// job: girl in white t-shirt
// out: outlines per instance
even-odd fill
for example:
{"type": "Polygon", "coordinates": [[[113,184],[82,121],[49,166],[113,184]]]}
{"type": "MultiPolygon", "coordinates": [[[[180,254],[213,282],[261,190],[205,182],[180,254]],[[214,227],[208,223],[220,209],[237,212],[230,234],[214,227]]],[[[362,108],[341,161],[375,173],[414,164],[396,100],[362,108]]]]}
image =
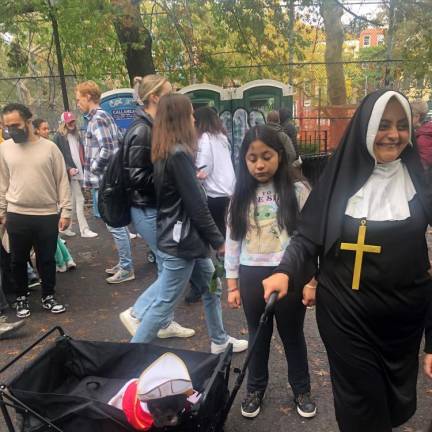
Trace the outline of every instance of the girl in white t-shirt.
{"type": "MultiPolygon", "coordinates": [[[[226,237],[225,266],[228,289],[228,303],[233,308],[238,308],[243,305],[247,321],[250,341],[254,340],[265,305],[262,281],[270,276],[279,263],[296,227],[300,211],[309,194],[309,188],[304,182],[293,182],[290,164],[284,147],[276,131],[268,126],[255,126],[246,133],[240,150],[238,176],[229,211],[226,237]]],[[[304,288],[298,284],[290,294],[276,303],[275,316],[278,330],[283,344],[288,365],[288,381],[294,394],[294,400],[298,413],[303,417],[313,417],[316,413],[316,407],[310,396],[310,380],[308,368],[307,352],[303,329],[306,306],[313,303],[314,295],[314,287],[308,285],[304,288]]],[[[248,369],[247,394],[241,405],[241,412],[244,417],[253,418],[259,414],[264,395],[268,382],[268,361],[273,328],[273,319],[269,319],[255,345],[248,369]]]]}

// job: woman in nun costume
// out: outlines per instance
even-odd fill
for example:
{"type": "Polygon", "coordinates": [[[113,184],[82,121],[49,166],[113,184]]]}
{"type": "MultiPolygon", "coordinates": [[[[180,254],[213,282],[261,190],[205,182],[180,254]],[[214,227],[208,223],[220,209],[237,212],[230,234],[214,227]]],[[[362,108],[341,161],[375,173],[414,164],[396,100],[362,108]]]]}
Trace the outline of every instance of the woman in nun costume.
{"type": "Polygon", "coordinates": [[[357,109],[337,150],[331,158],[319,182],[304,206],[297,235],[293,237],[276,272],[263,282],[266,300],[272,291],[279,291],[279,298],[286,294],[295,279],[305,282],[312,278],[310,262],[320,262],[317,273],[316,314],[319,330],[327,351],[330,366],[336,416],[341,432],[388,432],[409,419],[416,410],[416,389],[419,350],[425,328],[426,343],[425,372],[432,379],[432,284],[428,271],[430,266],[425,234],[428,223],[432,223],[432,199],[424,181],[422,168],[413,137],[409,102],[403,95],[395,91],[379,90],[368,95],[357,109]]]}

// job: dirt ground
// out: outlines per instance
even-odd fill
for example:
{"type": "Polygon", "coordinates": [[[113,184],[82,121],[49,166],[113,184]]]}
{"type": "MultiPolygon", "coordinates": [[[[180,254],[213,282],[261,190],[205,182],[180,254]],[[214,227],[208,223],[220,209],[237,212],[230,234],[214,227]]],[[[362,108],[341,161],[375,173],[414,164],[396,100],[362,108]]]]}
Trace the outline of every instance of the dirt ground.
{"type": "MultiPolygon", "coordinates": [[[[140,238],[132,240],[136,280],[115,286],[105,283],[104,268],[116,264],[116,255],[111,237],[101,221],[89,218],[91,228],[101,234],[97,239],[82,239],[77,236],[66,241],[78,265],[77,270],[58,275],[57,289],[59,298],[68,305],[68,312],[57,316],[42,311],[39,305],[39,291],[34,292],[31,297],[32,313],[19,337],[1,340],[0,345],[1,352],[0,367],[52,326],[59,325],[75,339],[124,342],[129,340],[128,333],[119,321],[118,314],[132,304],[137,297],[155,278],[155,266],[146,262],[147,248],[140,238]]],[[[264,431],[271,428],[272,432],[296,432],[300,431],[317,432],[337,432],[327,357],[316,326],[314,309],[309,309],[307,313],[305,328],[308,346],[312,391],[318,407],[318,416],[309,420],[302,419],[296,414],[292,400],[292,395],[287,383],[287,367],[279,337],[274,335],[270,363],[271,376],[262,413],[254,420],[243,419],[240,413],[239,405],[244,392],[243,386],[232,408],[226,424],[226,431],[245,432],[264,431]]],[[[209,341],[206,331],[201,303],[190,305],[182,303],[176,312],[177,321],[196,330],[196,335],[189,339],[159,340],[155,343],[191,350],[209,351],[209,341]]],[[[432,383],[421,371],[418,381],[418,410],[410,421],[396,430],[402,432],[432,432],[432,383]]],[[[229,310],[224,301],[224,322],[229,333],[236,337],[247,337],[246,322],[242,311],[229,310]]],[[[0,382],[17,373],[36,352],[21,361],[0,377],[0,382]]],[[[234,355],[233,366],[240,367],[245,358],[245,354],[234,355]]],[[[0,419],[0,431],[7,431],[5,424],[0,419]]],[[[15,315],[11,312],[7,315],[13,320],[15,315]]]]}

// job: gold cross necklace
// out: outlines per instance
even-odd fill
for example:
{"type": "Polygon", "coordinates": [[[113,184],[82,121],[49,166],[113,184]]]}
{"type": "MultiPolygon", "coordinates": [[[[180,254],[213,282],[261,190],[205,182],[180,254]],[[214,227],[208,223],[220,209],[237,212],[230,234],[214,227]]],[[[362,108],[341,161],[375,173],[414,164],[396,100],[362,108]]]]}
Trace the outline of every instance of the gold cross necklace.
{"type": "Polygon", "coordinates": [[[358,234],[357,243],[341,243],[340,249],[343,250],[356,251],[355,258],[352,285],[352,290],[359,290],[360,281],[362,268],[363,256],[364,253],[374,253],[378,254],[381,253],[381,246],[371,245],[365,244],[365,239],[367,227],[366,226],[366,220],[362,219],[360,223],[358,234]]]}

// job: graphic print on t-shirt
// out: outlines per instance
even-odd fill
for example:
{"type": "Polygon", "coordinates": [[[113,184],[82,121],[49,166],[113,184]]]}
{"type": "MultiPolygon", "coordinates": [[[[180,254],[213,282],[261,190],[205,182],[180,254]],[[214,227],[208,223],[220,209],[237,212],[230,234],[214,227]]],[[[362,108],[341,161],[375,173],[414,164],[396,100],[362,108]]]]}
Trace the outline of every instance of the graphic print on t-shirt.
{"type": "Polygon", "coordinates": [[[287,234],[285,230],[281,231],[277,221],[277,204],[273,184],[261,185],[257,189],[256,207],[252,204],[249,210],[249,224],[250,228],[246,236],[246,249],[249,254],[263,254],[276,253],[282,251],[287,241],[287,234]]]}

